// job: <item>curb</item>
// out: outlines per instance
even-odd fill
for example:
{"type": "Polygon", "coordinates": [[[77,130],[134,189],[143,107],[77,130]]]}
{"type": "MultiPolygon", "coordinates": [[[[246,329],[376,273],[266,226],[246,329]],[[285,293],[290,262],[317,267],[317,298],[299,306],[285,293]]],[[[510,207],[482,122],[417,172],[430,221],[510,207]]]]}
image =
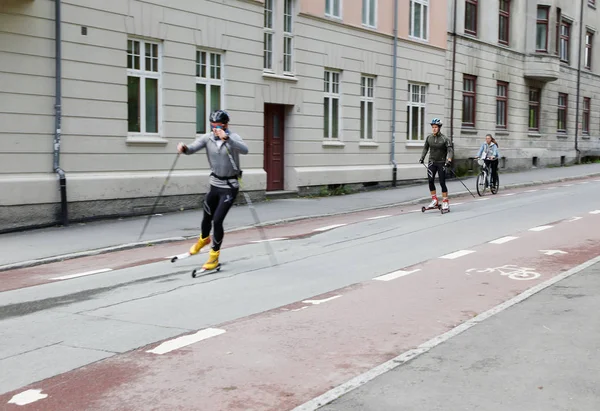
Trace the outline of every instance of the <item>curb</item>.
{"type": "MultiPolygon", "coordinates": [[[[196,234],[191,236],[183,236],[138,242],[96,249],[44,258],[8,264],[0,266],[0,272],[17,269],[25,268],[78,258],[150,246],[157,244],[163,244],[192,239],[196,238],[196,234]]],[[[324,218],[356,213],[373,210],[384,209],[401,206],[419,204],[430,200],[431,196],[427,196],[411,200],[376,206],[323,214],[293,217],[265,222],[258,225],[245,226],[233,228],[227,231],[228,233],[259,227],[264,227],[295,222],[315,218],[324,218]]],[[[578,180],[600,176],[600,172],[569,177],[564,177],[552,179],[502,185],[501,190],[529,187],[571,181],[578,180]]],[[[461,197],[471,195],[467,190],[453,193],[453,197],[461,197]]],[[[456,177],[451,180],[458,180],[456,177]]]]}

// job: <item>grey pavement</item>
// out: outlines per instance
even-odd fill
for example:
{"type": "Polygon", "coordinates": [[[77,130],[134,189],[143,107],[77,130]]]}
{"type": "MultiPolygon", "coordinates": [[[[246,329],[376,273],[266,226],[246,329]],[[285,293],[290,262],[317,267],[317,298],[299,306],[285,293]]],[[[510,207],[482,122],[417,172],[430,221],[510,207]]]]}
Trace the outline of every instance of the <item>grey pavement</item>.
{"type": "Polygon", "coordinates": [[[352,391],[328,405],[321,407],[319,411],[460,411],[600,411],[600,387],[598,380],[600,369],[600,322],[597,315],[600,310],[600,264],[596,264],[554,285],[471,328],[424,354],[352,391]]]}
{"type": "Polygon", "coordinates": [[[534,227],[589,212],[595,204],[600,204],[600,182],[498,198],[493,201],[469,202],[455,206],[450,214],[430,213],[408,213],[380,220],[362,221],[309,237],[272,243],[280,266],[271,267],[263,243],[223,249],[221,259],[224,264],[220,273],[192,280],[189,272],[205,261],[203,257],[183,260],[175,264],[165,261],[0,293],[0,360],[0,374],[0,394],[74,368],[190,331],[203,329],[319,295],[462,249],[467,249],[492,240],[534,227]],[[428,246],[444,232],[452,233],[448,241],[437,241],[435,247],[428,246]],[[486,218],[486,230],[481,230],[481,218],[486,218]]]}
{"type": "MultiPolygon", "coordinates": [[[[107,220],[90,223],[4,234],[0,235],[0,266],[105,248],[136,243],[146,220],[146,216],[117,220],[107,220]]],[[[425,183],[420,185],[407,186],[334,197],[278,199],[255,204],[257,212],[262,223],[272,223],[332,214],[339,214],[424,200],[429,197],[429,191],[425,183]]],[[[158,242],[155,240],[188,238],[198,234],[202,215],[200,209],[154,216],[151,220],[142,242],[158,242]]],[[[590,175],[600,175],[600,163],[566,167],[534,169],[522,172],[506,173],[500,172],[500,183],[506,188],[527,185],[532,185],[590,175]]],[[[233,208],[225,221],[225,230],[238,229],[255,225],[254,218],[246,205],[233,208]]],[[[448,183],[450,196],[467,192],[462,184],[455,179],[448,183]]],[[[475,177],[462,180],[469,189],[475,193],[475,177]]]]}

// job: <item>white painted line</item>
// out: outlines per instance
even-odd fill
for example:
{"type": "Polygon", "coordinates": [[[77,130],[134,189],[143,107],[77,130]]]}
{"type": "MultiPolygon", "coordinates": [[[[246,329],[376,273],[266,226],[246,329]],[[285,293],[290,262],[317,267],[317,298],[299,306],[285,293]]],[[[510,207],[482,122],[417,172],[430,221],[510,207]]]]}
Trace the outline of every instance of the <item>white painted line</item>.
{"type": "Polygon", "coordinates": [[[440,257],[438,258],[449,259],[455,259],[464,256],[468,255],[475,252],[476,251],[470,250],[460,250],[453,253],[448,254],[440,257]]]}
{"type": "Polygon", "coordinates": [[[566,221],[567,222],[573,222],[581,219],[584,217],[579,217],[575,216],[577,217],[572,217],[571,219],[566,221]]]}
{"type": "Polygon", "coordinates": [[[529,231],[539,232],[540,231],[544,231],[544,230],[552,228],[554,226],[546,225],[544,226],[540,226],[529,229],[529,231]]]}
{"type": "Polygon", "coordinates": [[[568,253],[561,250],[538,250],[541,252],[546,255],[551,256],[557,254],[566,254],[568,253]]]}
{"type": "Polygon", "coordinates": [[[582,182],[576,183],[581,185],[582,184],[587,184],[590,182],[588,181],[584,181],[582,182]]]}
{"type": "Polygon", "coordinates": [[[523,192],[527,193],[531,193],[539,191],[539,189],[533,189],[531,190],[526,190],[523,192]]]}
{"type": "Polygon", "coordinates": [[[518,237],[511,236],[507,236],[505,237],[499,238],[495,240],[488,242],[491,244],[503,244],[513,240],[518,239],[518,237]]]}
{"type": "Polygon", "coordinates": [[[485,197],[487,198],[482,198],[475,200],[478,201],[486,201],[490,199],[491,198],[489,198],[485,197]]]}
{"type": "Polygon", "coordinates": [[[166,341],[161,344],[155,348],[145,352],[161,355],[175,350],[198,342],[206,339],[220,335],[226,332],[225,330],[212,328],[208,328],[199,331],[194,334],[187,335],[176,338],[172,340],[166,341]]]}
{"type": "Polygon", "coordinates": [[[546,190],[552,190],[557,188],[559,187],[553,186],[551,187],[547,187],[546,190]]]}
{"type": "Polygon", "coordinates": [[[600,214],[600,210],[593,210],[595,211],[591,211],[590,214],[600,214]]]}
{"type": "Polygon", "coordinates": [[[293,312],[295,312],[303,310],[309,307],[307,306],[302,307],[297,309],[290,310],[293,312]]]}
{"type": "Polygon", "coordinates": [[[347,225],[348,224],[335,224],[333,225],[327,226],[319,228],[312,230],[315,232],[320,232],[329,230],[347,225]]]}
{"type": "Polygon", "coordinates": [[[506,194],[501,195],[503,196],[512,196],[517,194],[515,193],[508,193],[506,194]]]}
{"type": "Polygon", "coordinates": [[[452,203],[452,206],[455,206],[465,204],[461,202],[457,202],[459,203],[452,203]]]}
{"type": "Polygon", "coordinates": [[[271,238],[273,239],[260,240],[250,241],[253,243],[259,243],[275,241],[285,240],[288,238],[271,238]]]}
{"type": "Polygon", "coordinates": [[[290,411],[316,411],[346,394],[366,384],[379,376],[395,369],[400,366],[429,351],[435,347],[457,336],[476,325],[523,301],[545,289],[591,266],[600,262],[600,255],[593,259],[535,286],[530,288],[517,296],[465,322],[443,334],[437,336],[422,344],[416,348],[405,352],[394,358],[354,378],[295,408],[290,411]]]}
{"type": "Polygon", "coordinates": [[[416,269],[414,270],[408,271],[400,270],[390,273],[373,278],[373,280],[382,281],[389,281],[405,276],[409,275],[416,272],[420,271],[422,269],[416,269]]]}
{"type": "Polygon", "coordinates": [[[50,279],[53,280],[63,280],[81,277],[89,275],[91,275],[96,274],[113,271],[112,270],[111,268],[104,268],[106,269],[102,269],[96,270],[80,273],[52,278],[50,279]]]}
{"type": "Polygon", "coordinates": [[[26,391],[25,391],[15,395],[8,402],[8,404],[15,404],[19,406],[26,405],[48,397],[48,394],[41,394],[42,390],[38,389],[31,389],[26,391]]]}
{"type": "Polygon", "coordinates": [[[570,187],[574,185],[575,184],[567,184],[565,185],[560,186],[562,187],[570,187]]]}
{"type": "Polygon", "coordinates": [[[320,300],[308,300],[302,301],[303,303],[317,305],[339,298],[342,295],[337,295],[326,299],[320,300]]]}
{"type": "Polygon", "coordinates": [[[421,210],[409,210],[411,211],[407,211],[407,213],[412,213],[421,212],[421,210]]]}
{"type": "Polygon", "coordinates": [[[378,216],[367,218],[367,220],[374,220],[386,218],[391,217],[391,215],[381,215],[383,216],[378,216]]]}

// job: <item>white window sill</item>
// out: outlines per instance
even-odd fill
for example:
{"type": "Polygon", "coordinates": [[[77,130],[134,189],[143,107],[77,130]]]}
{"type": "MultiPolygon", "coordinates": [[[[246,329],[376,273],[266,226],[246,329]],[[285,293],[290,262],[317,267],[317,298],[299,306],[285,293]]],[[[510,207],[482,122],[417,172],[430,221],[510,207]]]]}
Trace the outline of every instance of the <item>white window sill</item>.
{"type": "Polygon", "coordinates": [[[559,133],[557,136],[557,138],[562,139],[566,139],[568,138],[568,134],[566,133],[559,133]]]}
{"type": "Polygon", "coordinates": [[[375,148],[379,147],[379,143],[378,143],[374,141],[360,141],[359,143],[359,147],[362,147],[375,148]]]}
{"type": "Polygon", "coordinates": [[[425,143],[425,141],[423,140],[418,140],[416,141],[406,141],[405,145],[407,146],[405,147],[423,147],[425,143]]]}
{"type": "Polygon", "coordinates": [[[338,20],[342,20],[342,16],[341,15],[339,16],[334,15],[330,14],[325,14],[325,17],[331,19],[338,20]]]}
{"type": "Polygon", "coordinates": [[[270,72],[266,71],[264,71],[262,76],[266,79],[280,80],[296,82],[298,81],[298,78],[293,75],[290,74],[280,75],[270,72]]]}
{"type": "Polygon", "coordinates": [[[528,135],[528,137],[535,138],[540,138],[543,136],[539,133],[533,132],[529,132],[528,135]]]}
{"type": "Polygon", "coordinates": [[[506,129],[502,128],[504,129],[496,129],[495,134],[498,135],[506,136],[510,135],[510,132],[506,129]]]}
{"type": "Polygon", "coordinates": [[[362,23],[362,27],[366,29],[373,30],[377,30],[377,27],[375,25],[365,24],[367,23],[362,23]]]}
{"type": "Polygon", "coordinates": [[[418,37],[410,35],[409,34],[409,39],[411,40],[420,42],[425,43],[429,43],[429,39],[425,38],[418,37]]]}
{"type": "Polygon", "coordinates": [[[465,134],[477,134],[478,132],[476,128],[472,127],[462,127],[460,131],[465,134]]]}
{"type": "Polygon", "coordinates": [[[345,143],[342,142],[338,140],[331,139],[327,139],[322,142],[322,146],[325,147],[337,147],[341,148],[345,147],[345,143]]]}
{"type": "Polygon", "coordinates": [[[582,139],[589,140],[591,138],[589,134],[583,134],[581,137],[582,139]]]}
{"type": "Polygon", "coordinates": [[[158,135],[152,136],[154,135],[128,135],[126,139],[126,144],[129,145],[167,145],[169,141],[165,138],[161,137],[158,135]]]}

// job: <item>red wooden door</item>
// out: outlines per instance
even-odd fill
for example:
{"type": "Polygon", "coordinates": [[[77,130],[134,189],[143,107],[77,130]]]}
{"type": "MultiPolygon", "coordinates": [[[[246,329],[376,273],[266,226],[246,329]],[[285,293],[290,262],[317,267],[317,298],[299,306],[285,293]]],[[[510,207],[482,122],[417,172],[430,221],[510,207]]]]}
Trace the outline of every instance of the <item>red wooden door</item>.
{"type": "Polygon", "coordinates": [[[267,176],[267,191],[275,191],[284,189],[284,132],[285,106],[273,104],[265,104],[264,117],[264,166],[267,176]]]}

